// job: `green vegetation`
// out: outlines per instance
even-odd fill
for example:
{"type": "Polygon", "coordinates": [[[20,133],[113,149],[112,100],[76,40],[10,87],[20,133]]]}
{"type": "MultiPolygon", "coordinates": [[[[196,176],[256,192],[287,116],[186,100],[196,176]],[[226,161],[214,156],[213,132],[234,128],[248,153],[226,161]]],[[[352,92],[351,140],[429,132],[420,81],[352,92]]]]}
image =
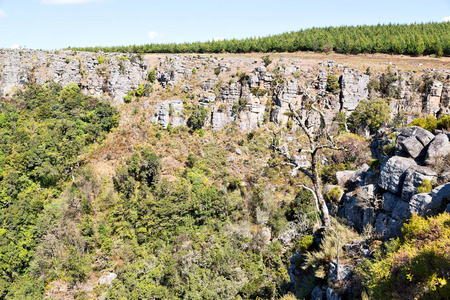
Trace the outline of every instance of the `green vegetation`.
{"type": "Polygon", "coordinates": [[[337,94],[340,90],[339,77],[333,74],[330,74],[327,79],[327,83],[326,90],[331,93],[333,94],[337,94]]]}
{"type": "Polygon", "coordinates": [[[390,108],[388,103],[383,99],[365,100],[364,98],[360,103],[354,112],[349,116],[348,121],[348,126],[351,131],[357,132],[365,128],[369,128],[371,133],[375,133],[377,129],[381,127],[384,124],[389,121],[390,117],[390,108]]]}
{"type": "Polygon", "coordinates": [[[443,115],[439,117],[439,119],[431,115],[429,115],[425,118],[421,117],[416,119],[407,126],[418,126],[423,128],[431,132],[432,132],[436,129],[441,129],[450,130],[450,115],[443,115]]]}
{"type": "Polygon", "coordinates": [[[118,111],[109,105],[94,98],[81,94],[78,86],[72,85],[62,88],[57,85],[44,86],[32,85],[2,103],[0,109],[0,145],[1,149],[0,162],[0,207],[1,211],[0,246],[0,297],[7,299],[39,299],[43,292],[46,280],[54,278],[55,274],[50,269],[66,274],[67,281],[72,282],[86,279],[87,263],[81,255],[89,246],[88,237],[75,234],[68,224],[74,219],[74,209],[85,212],[89,223],[89,213],[92,209],[88,199],[82,195],[83,186],[76,179],[81,176],[76,169],[77,165],[84,164],[80,154],[87,151],[87,146],[102,141],[108,132],[118,125],[118,111]],[[44,257],[51,247],[59,247],[64,245],[54,257],[48,260],[44,257]],[[63,183],[71,177],[73,182],[69,190],[65,190],[63,183]]]}
{"type": "Polygon", "coordinates": [[[377,251],[373,260],[367,258],[359,270],[362,281],[368,290],[370,299],[448,299],[450,295],[450,287],[448,283],[448,272],[450,265],[449,249],[450,245],[450,214],[444,213],[439,216],[427,219],[415,216],[411,218],[410,222],[402,227],[403,237],[386,244],[385,249],[381,248],[377,251]]]}
{"type": "Polygon", "coordinates": [[[365,53],[382,53],[416,55],[434,55],[439,56],[450,55],[450,22],[432,23],[403,25],[397,24],[362,26],[349,26],[318,28],[314,28],[265,37],[249,38],[240,40],[234,39],[229,40],[174,44],[155,44],[109,47],[86,47],[72,48],[77,50],[97,52],[99,51],[110,52],[157,53],[216,53],[227,52],[231,53],[270,52],[289,52],[304,51],[329,52],[333,50],[338,53],[352,54],[365,53]]]}

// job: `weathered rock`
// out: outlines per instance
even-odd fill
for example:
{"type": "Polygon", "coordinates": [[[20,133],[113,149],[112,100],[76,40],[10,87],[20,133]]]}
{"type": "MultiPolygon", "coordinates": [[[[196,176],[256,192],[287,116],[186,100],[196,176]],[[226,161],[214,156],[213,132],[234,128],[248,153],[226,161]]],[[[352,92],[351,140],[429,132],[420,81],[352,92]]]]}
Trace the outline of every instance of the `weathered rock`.
{"type": "Polygon", "coordinates": [[[117,274],[113,273],[109,273],[109,274],[101,276],[98,281],[98,284],[102,284],[111,285],[113,280],[117,278],[117,274]]]}
{"type": "Polygon", "coordinates": [[[450,202],[450,183],[446,183],[446,184],[441,185],[433,189],[431,193],[433,201],[435,207],[438,208],[450,202]]]}
{"type": "Polygon", "coordinates": [[[413,214],[417,214],[421,216],[429,215],[431,211],[435,210],[436,208],[435,203],[433,203],[433,199],[431,195],[432,194],[424,193],[420,193],[422,194],[417,194],[412,197],[409,203],[408,212],[407,218],[408,217],[409,217],[413,214]]]}
{"type": "Polygon", "coordinates": [[[440,109],[440,101],[443,89],[443,83],[437,80],[435,80],[430,88],[430,91],[426,99],[426,110],[427,114],[430,114],[435,115],[440,109]]]}
{"type": "Polygon", "coordinates": [[[169,100],[162,102],[158,103],[156,107],[155,112],[152,118],[152,122],[156,122],[160,126],[162,126],[165,130],[168,126],[172,117],[171,123],[172,127],[180,126],[185,124],[185,120],[181,117],[183,112],[183,108],[184,108],[182,100],[169,100]]]}
{"type": "Polygon", "coordinates": [[[316,286],[311,293],[311,300],[324,300],[326,295],[325,291],[319,286],[316,286]]]}
{"type": "Polygon", "coordinates": [[[417,165],[413,159],[396,156],[389,158],[381,167],[380,178],[380,187],[395,194],[401,194],[403,182],[406,174],[406,170],[417,165]]]}
{"type": "Polygon", "coordinates": [[[416,158],[420,155],[423,149],[435,136],[429,131],[417,126],[411,126],[402,130],[396,139],[396,155],[409,156],[416,158]]]}
{"type": "Polygon", "coordinates": [[[440,158],[444,157],[450,153],[450,145],[448,136],[445,134],[439,134],[429,143],[428,148],[426,154],[425,163],[429,165],[435,165],[439,158],[440,158]]]}
{"type": "Polygon", "coordinates": [[[403,183],[402,188],[401,196],[404,201],[408,201],[415,194],[419,193],[418,188],[424,180],[428,180],[433,181],[436,177],[437,173],[433,170],[429,168],[425,167],[417,166],[413,166],[405,171],[405,178],[403,183]]]}
{"type": "Polygon", "coordinates": [[[383,194],[383,202],[382,207],[385,211],[389,212],[393,212],[397,203],[400,201],[402,201],[401,197],[399,197],[391,193],[387,192],[383,194]]]}
{"type": "Polygon", "coordinates": [[[410,204],[406,202],[402,201],[398,201],[400,202],[397,202],[395,207],[392,213],[392,218],[399,221],[403,221],[411,215],[409,209],[410,204]]]}
{"type": "MultiPolygon", "coordinates": [[[[346,266],[341,262],[339,268],[339,280],[347,280],[351,278],[352,274],[352,273],[351,269],[346,266]]],[[[336,268],[337,270],[337,265],[336,260],[332,260],[334,261],[330,262],[330,266],[329,270],[328,279],[335,280],[337,280],[337,273],[336,268]]]]}
{"type": "Polygon", "coordinates": [[[336,172],[336,178],[340,187],[345,188],[348,181],[354,175],[356,171],[351,171],[345,170],[347,171],[340,171],[336,172]]]}
{"type": "Polygon", "coordinates": [[[342,75],[340,80],[341,82],[341,108],[346,110],[351,111],[355,110],[361,100],[367,98],[368,94],[367,86],[369,82],[369,76],[364,74],[358,75],[352,73],[348,72],[342,75]]]}

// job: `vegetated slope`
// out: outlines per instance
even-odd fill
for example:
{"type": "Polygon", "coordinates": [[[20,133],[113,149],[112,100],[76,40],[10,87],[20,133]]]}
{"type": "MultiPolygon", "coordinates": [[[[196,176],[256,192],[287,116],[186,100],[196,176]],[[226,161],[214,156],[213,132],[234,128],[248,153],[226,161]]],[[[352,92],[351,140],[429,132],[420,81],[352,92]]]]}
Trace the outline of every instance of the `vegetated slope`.
{"type": "Polygon", "coordinates": [[[441,56],[450,54],[450,21],[441,23],[433,23],[402,25],[397,24],[362,26],[349,26],[314,28],[265,37],[251,38],[239,40],[235,39],[219,41],[198,42],[177,44],[155,44],[108,47],[75,47],[70,49],[88,51],[150,53],[218,53],[222,52],[235,53],[268,52],[285,52],[308,51],[327,52],[334,51],[338,53],[352,54],[365,53],[382,53],[416,55],[433,55],[441,56]]]}

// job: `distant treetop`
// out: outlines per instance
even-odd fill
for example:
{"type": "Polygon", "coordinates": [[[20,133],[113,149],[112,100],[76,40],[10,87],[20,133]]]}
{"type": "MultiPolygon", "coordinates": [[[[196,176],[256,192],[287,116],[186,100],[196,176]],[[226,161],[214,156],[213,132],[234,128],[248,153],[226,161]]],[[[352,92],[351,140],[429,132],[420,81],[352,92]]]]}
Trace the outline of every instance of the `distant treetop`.
{"type": "Polygon", "coordinates": [[[331,51],[347,54],[372,53],[404,54],[409,55],[434,55],[439,56],[450,55],[450,21],[440,23],[428,23],[403,25],[399,24],[330,27],[320,28],[313,28],[263,37],[202,42],[175,44],[154,44],[105,47],[81,47],[69,48],[75,50],[97,52],[101,51],[106,52],[155,53],[217,53],[226,52],[230,53],[271,52],[287,52],[308,51],[323,52],[327,53],[331,51]]]}

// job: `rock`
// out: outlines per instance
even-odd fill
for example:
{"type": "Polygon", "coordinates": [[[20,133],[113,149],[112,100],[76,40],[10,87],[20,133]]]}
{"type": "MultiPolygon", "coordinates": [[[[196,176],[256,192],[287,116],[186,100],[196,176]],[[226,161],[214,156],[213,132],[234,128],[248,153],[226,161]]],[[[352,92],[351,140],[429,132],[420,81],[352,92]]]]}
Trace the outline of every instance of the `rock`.
{"type": "Polygon", "coordinates": [[[431,193],[433,202],[435,207],[438,208],[444,205],[449,202],[450,202],[450,183],[445,183],[447,184],[441,185],[433,189],[431,193]]]}
{"type": "Polygon", "coordinates": [[[385,211],[389,212],[393,212],[397,203],[400,201],[402,201],[401,197],[399,197],[391,193],[387,192],[383,194],[383,202],[382,207],[385,211]]]}
{"type": "Polygon", "coordinates": [[[230,123],[231,123],[231,121],[227,113],[223,112],[215,111],[213,111],[211,117],[211,130],[213,131],[217,131],[222,129],[230,123]]]}
{"type": "Polygon", "coordinates": [[[402,201],[398,201],[400,202],[397,202],[395,207],[392,213],[392,218],[394,219],[402,222],[407,218],[411,216],[409,209],[410,204],[406,202],[402,201]]]}
{"type": "Polygon", "coordinates": [[[413,214],[418,214],[416,215],[423,216],[430,215],[430,212],[436,209],[435,204],[431,195],[432,194],[424,193],[420,193],[422,194],[417,194],[412,197],[409,203],[408,212],[408,216],[406,217],[409,217],[413,214]]]}
{"type": "Polygon", "coordinates": [[[237,148],[236,147],[235,151],[237,155],[242,155],[243,153],[241,149],[237,148]]]}
{"type": "Polygon", "coordinates": [[[425,106],[427,114],[436,115],[436,114],[440,109],[440,101],[443,89],[443,83],[437,80],[435,80],[430,88],[430,91],[426,99],[426,106],[425,106]]]}
{"type": "Polygon", "coordinates": [[[343,188],[345,188],[348,180],[354,175],[356,171],[351,171],[345,170],[347,171],[340,171],[336,172],[336,176],[338,183],[339,186],[343,188]]]}
{"type": "Polygon", "coordinates": [[[401,229],[403,224],[403,220],[397,220],[393,218],[389,218],[387,222],[386,230],[385,234],[385,238],[390,238],[397,237],[401,235],[401,229]]]}
{"type": "Polygon", "coordinates": [[[405,178],[405,174],[406,170],[417,165],[413,159],[396,156],[389,158],[381,167],[380,178],[380,187],[392,193],[397,194],[401,194],[403,182],[405,178]]]}
{"type": "Polygon", "coordinates": [[[109,274],[101,276],[98,281],[98,284],[102,284],[111,285],[113,280],[117,278],[117,274],[113,273],[109,273],[109,274]]]}
{"type": "Polygon", "coordinates": [[[353,73],[347,72],[342,75],[340,79],[341,83],[341,93],[340,98],[341,104],[341,108],[346,110],[351,111],[355,110],[361,100],[367,98],[368,94],[367,86],[369,82],[369,76],[364,74],[362,75],[357,75],[353,73]]]}
{"type": "Polygon", "coordinates": [[[429,131],[417,126],[411,126],[402,130],[396,139],[396,155],[409,156],[416,158],[420,155],[423,149],[435,136],[429,131]]]}
{"type": "Polygon", "coordinates": [[[436,177],[437,173],[433,170],[429,168],[425,167],[417,166],[413,166],[405,171],[405,178],[402,187],[402,191],[401,196],[404,201],[408,201],[415,194],[419,193],[418,188],[424,180],[428,180],[433,181],[436,177]]]}
{"type": "Polygon", "coordinates": [[[449,203],[446,208],[445,211],[445,212],[450,213],[450,203],[449,203]]]}
{"type": "Polygon", "coordinates": [[[450,145],[448,136],[445,134],[439,134],[430,142],[426,153],[425,163],[428,165],[435,165],[439,158],[441,158],[447,156],[450,152],[450,145]]]}
{"type": "Polygon", "coordinates": [[[375,225],[375,232],[376,234],[381,236],[385,235],[387,229],[386,226],[388,218],[385,214],[381,213],[379,213],[376,220],[375,225]]]}
{"type": "MultiPolygon", "coordinates": [[[[348,280],[351,278],[352,274],[352,273],[351,269],[346,266],[341,262],[339,268],[339,280],[348,280]]],[[[337,280],[337,274],[336,269],[337,267],[336,260],[332,260],[334,261],[330,262],[330,266],[329,270],[328,279],[330,279],[334,281],[337,280]]]]}
{"type": "Polygon", "coordinates": [[[326,294],[320,286],[316,286],[311,293],[311,300],[324,300],[326,295],[326,294]]]}
{"type": "Polygon", "coordinates": [[[160,126],[162,126],[165,130],[168,126],[170,122],[173,128],[174,127],[185,125],[185,119],[181,117],[183,112],[184,107],[182,100],[169,100],[158,103],[155,109],[155,112],[152,118],[152,122],[156,122],[160,126]],[[172,119],[172,122],[169,120],[172,119]]]}

